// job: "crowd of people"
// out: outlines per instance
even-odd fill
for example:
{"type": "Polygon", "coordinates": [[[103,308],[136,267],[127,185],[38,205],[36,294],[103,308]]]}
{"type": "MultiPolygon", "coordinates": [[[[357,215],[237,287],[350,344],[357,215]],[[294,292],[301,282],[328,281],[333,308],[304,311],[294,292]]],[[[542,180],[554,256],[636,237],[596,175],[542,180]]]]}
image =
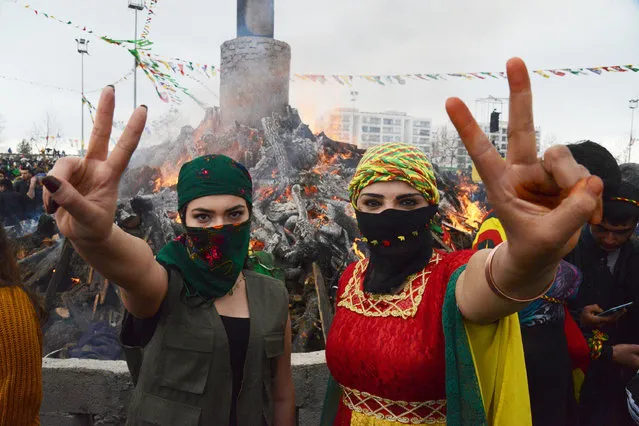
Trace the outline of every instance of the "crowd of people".
{"type": "Polygon", "coordinates": [[[25,220],[36,219],[44,212],[42,198],[43,189],[42,180],[53,167],[56,161],[63,156],[61,152],[52,151],[47,156],[44,152],[38,155],[26,155],[10,153],[0,154],[0,223],[5,226],[14,226],[25,220]]]}
{"type": "MultiPolygon", "coordinates": [[[[434,248],[431,224],[440,200],[433,167],[421,150],[399,142],[370,148],[359,163],[348,189],[363,242],[368,246],[369,256],[348,266],[341,276],[335,300],[335,314],[326,342],[326,361],[330,373],[320,425],[325,426],[394,426],[398,425],[501,426],[630,426],[637,418],[639,354],[639,244],[634,234],[639,218],[639,164],[618,165],[608,150],[592,141],[553,147],[537,158],[529,75],[521,59],[512,59],[506,66],[511,91],[507,158],[502,159],[460,99],[450,98],[445,106],[483,181],[492,210],[480,228],[472,250],[445,252],[434,248]]],[[[61,158],[42,180],[44,209],[55,216],[60,231],[93,268],[118,287],[126,310],[120,342],[128,349],[127,361],[135,387],[129,406],[127,425],[171,425],[294,426],[296,416],[291,361],[291,329],[286,288],[278,279],[247,269],[253,197],[251,176],[243,165],[223,155],[205,155],[182,165],[177,185],[178,207],[185,232],[154,256],[148,244],[114,225],[118,184],[144,129],[147,107],[137,107],[118,145],[108,156],[110,118],[114,109],[114,89],[108,86],[101,95],[94,131],[85,158],[61,158]]],[[[37,424],[40,390],[38,302],[23,289],[13,261],[0,268],[0,425],[37,424]]]]}

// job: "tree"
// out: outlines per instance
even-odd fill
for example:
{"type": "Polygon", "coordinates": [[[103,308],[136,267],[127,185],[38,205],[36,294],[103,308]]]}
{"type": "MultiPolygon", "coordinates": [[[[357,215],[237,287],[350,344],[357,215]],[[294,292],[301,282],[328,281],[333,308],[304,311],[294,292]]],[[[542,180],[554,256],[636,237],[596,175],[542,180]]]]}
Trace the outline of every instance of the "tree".
{"type": "Polygon", "coordinates": [[[32,153],[32,146],[30,142],[26,139],[22,139],[22,141],[18,144],[17,148],[17,152],[21,154],[28,155],[32,153]]]}
{"type": "Polygon", "coordinates": [[[31,135],[29,139],[32,145],[38,153],[43,152],[47,152],[56,147],[57,144],[60,138],[60,127],[54,114],[50,112],[46,112],[42,120],[38,123],[33,123],[33,127],[31,135]]]}
{"type": "Polygon", "coordinates": [[[456,132],[443,125],[433,135],[431,161],[435,164],[442,167],[458,167],[458,150],[464,148],[456,132]]]}
{"type": "Polygon", "coordinates": [[[553,133],[549,133],[544,138],[542,143],[540,143],[540,155],[544,155],[542,154],[549,148],[554,145],[558,144],[557,136],[553,133]]]}

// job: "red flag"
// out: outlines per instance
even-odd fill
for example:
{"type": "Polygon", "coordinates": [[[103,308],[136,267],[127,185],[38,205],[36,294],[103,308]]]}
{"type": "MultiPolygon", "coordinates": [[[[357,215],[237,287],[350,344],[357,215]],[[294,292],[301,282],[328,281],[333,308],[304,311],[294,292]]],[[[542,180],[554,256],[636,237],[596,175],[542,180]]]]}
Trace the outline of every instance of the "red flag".
{"type": "Polygon", "coordinates": [[[184,73],[183,64],[179,63],[178,66],[179,69],[181,74],[184,75],[184,73]]]}

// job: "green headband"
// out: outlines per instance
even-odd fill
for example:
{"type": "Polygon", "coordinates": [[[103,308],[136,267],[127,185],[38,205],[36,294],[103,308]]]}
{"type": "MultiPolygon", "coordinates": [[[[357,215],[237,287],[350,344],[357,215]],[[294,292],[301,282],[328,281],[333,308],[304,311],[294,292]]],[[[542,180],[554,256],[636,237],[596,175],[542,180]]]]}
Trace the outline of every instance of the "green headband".
{"type": "Polygon", "coordinates": [[[178,210],[180,210],[192,200],[211,195],[234,195],[245,199],[248,205],[252,206],[252,181],[248,170],[241,164],[224,155],[205,155],[184,164],[180,170],[177,186],[178,200],[178,210]]]}

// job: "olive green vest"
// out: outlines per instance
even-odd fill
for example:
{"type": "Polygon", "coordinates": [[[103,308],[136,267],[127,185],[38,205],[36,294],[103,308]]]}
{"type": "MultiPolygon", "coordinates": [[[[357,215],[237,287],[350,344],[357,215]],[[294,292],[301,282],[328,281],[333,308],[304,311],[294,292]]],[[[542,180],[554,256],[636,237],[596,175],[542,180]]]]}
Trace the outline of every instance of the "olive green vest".
{"type": "MultiPolygon", "coordinates": [[[[185,298],[183,290],[183,279],[177,271],[171,269],[167,296],[160,309],[161,317],[154,335],[144,351],[138,379],[129,410],[127,425],[190,426],[225,426],[229,424],[230,409],[232,400],[232,375],[227,335],[223,324],[212,302],[206,302],[199,298],[185,298]]],[[[272,426],[274,422],[273,401],[273,388],[277,359],[284,352],[284,334],[288,313],[288,296],[284,285],[275,279],[250,271],[244,271],[250,316],[250,332],[242,385],[237,402],[238,426],[272,426]]]]}

